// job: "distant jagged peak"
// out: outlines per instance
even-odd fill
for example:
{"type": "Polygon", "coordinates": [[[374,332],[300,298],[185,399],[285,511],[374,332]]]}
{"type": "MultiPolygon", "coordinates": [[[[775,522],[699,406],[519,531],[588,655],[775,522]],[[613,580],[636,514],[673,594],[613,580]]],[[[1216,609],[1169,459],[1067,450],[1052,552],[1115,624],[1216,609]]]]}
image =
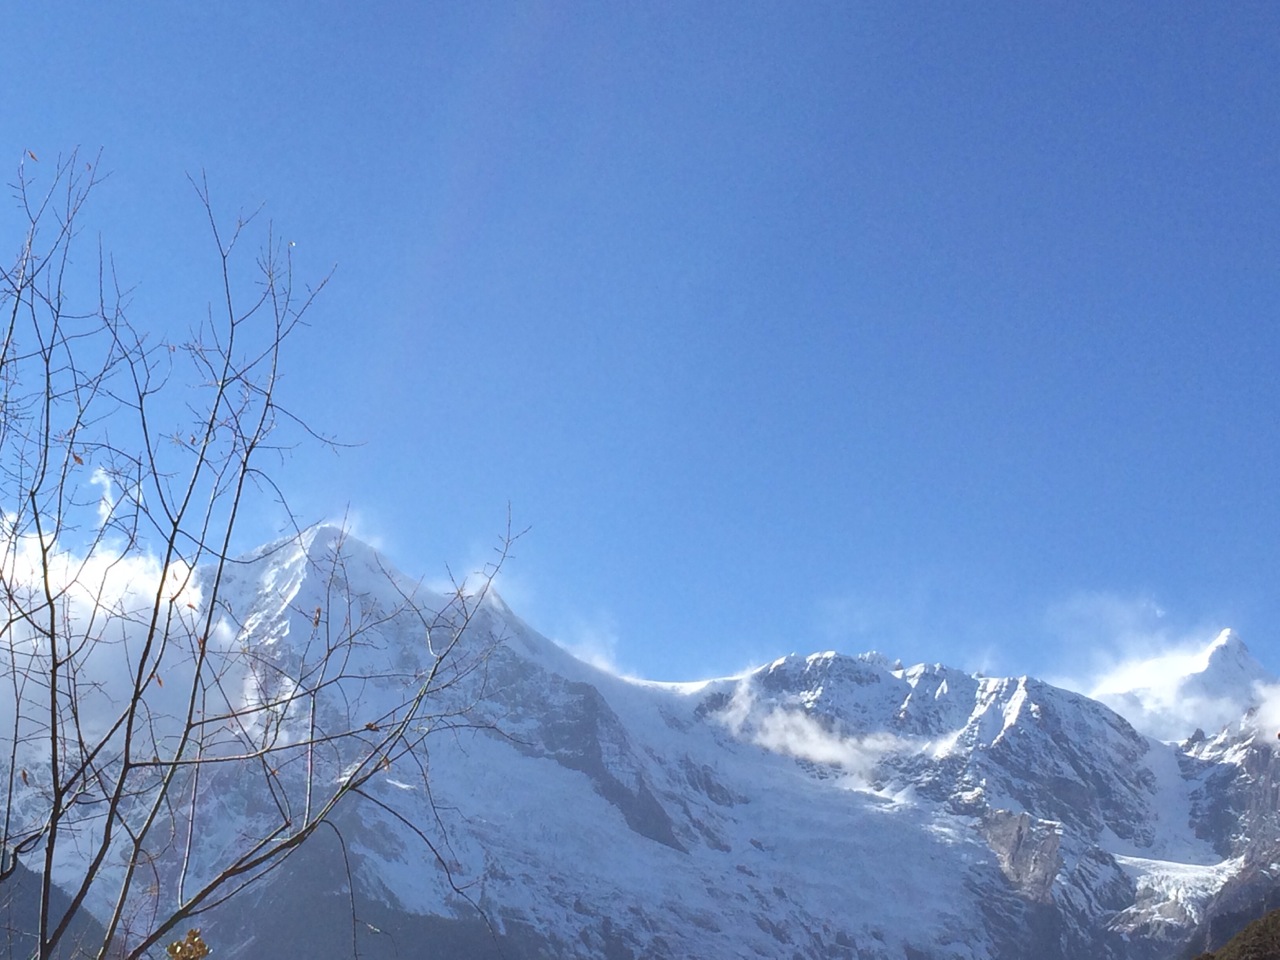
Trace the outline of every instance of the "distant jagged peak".
{"type": "Polygon", "coordinates": [[[1120,663],[1097,680],[1088,694],[1118,711],[1136,728],[1161,740],[1184,740],[1197,728],[1212,731],[1239,720],[1247,711],[1257,706],[1259,685],[1275,684],[1275,678],[1252,654],[1236,632],[1229,628],[1222,630],[1205,646],[1179,649],[1144,658],[1136,658],[1120,663]]]}
{"type": "Polygon", "coordinates": [[[357,604],[366,612],[381,611],[383,615],[405,610],[451,622],[476,617],[493,621],[484,628],[502,632],[500,623],[516,619],[490,581],[475,575],[467,579],[443,577],[428,579],[407,575],[374,545],[342,523],[322,522],[290,533],[232,561],[222,571],[221,593],[226,603],[237,611],[255,609],[263,616],[280,616],[290,611],[313,618],[315,610],[330,603],[357,604]]]}
{"type": "Polygon", "coordinates": [[[336,556],[350,556],[356,554],[377,554],[373,547],[356,537],[343,525],[331,522],[321,522],[280,536],[234,559],[233,566],[242,568],[249,567],[262,571],[331,562],[336,556]]]}
{"type": "Polygon", "coordinates": [[[1113,695],[1174,688],[1181,690],[1189,687],[1207,692],[1232,693],[1247,692],[1256,681],[1270,682],[1275,679],[1253,656],[1235,631],[1229,628],[1221,631],[1204,647],[1171,651],[1145,658],[1137,658],[1124,662],[1104,676],[1094,688],[1095,695],[1113,695]]]}
{"type": "Polygon", "coordinates": [[[257,580],[265,587],[290,582],[296,585],[307,579],[324,578],[337,571],[351,571],[355,580],[368,579],[368,575],[354,574],[357,569],[379,574],[383,579],[403,577],[375,547],[358,537],[345,525],[332,522],[322,522],[288,533],[253,550],[233,561],[226,576],[236,580],[257,580]]]}
{"type": "Polygon", "coordinates": [[[1227,674],[1246,675],[1253,679],[1271,679],[1267,671],[1253,656],[1237,633],[1229,627],[1222,630],[1214,640],[1204,648],[1201,654],[1203,666],[1198,672],[1201,676],[1209,674],[1227,674]]]}
{"type": "Polygon", "coordinates": [[[748,674],[767,685],[789,685],[793,683],[809,684],[820,678],[832,679],[860,677],[864,679],[890,675],[901,668],[900,662],[895,662],[879,652],[869,651],[854,655],[848,655],[829,650],[810,654],[791,653],[773,661],[748,674]]]}
{"type": "Polygon", "coordinates": [[[450,579],[447,570],[443,576],[424,578],[407,575],[376,545],[355,532],[344,522],[324,521],[299,530],[270,542],[239,559],[238,565],[252,569],[259,579],[278,581],[289,576],[326,582],[336,575],[353,593],[382,592],[390,585],[404,593],[404,600],[415,599],[429,605],[442,606],[457,595],[482,604],[500,616],[514,616],[491,580],[478,572],[450,579]]]}
{"type": "Polygon", "coordinates": [[[1217,636],[1205,649],[1209,651],[1214,651],[1220,648],[1228,647],[1242,649],[1247,651],[1247,649],[1237,633],[1232,628],[1228,627],[1221,630],[1217,636]]]}
{"type": "Polygon", "coordinates": [[[390,573],[396,573],[394,566],[375,545],[360,537],[345,523],[325,521],[313,525],[302,530],[292,538],[297,548],[302,551],[310,562],[316,564],[332,563],[336,559],[350,565],[356,562],[362,566],[390,573]]]}

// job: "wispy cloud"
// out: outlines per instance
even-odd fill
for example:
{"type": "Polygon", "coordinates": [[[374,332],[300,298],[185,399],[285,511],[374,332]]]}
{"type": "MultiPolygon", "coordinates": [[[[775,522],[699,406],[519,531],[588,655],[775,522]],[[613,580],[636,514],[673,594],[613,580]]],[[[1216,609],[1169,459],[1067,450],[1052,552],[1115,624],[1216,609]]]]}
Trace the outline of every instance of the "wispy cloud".
{"type": "Polygon", "coordinates": [[[629,675],[618,662],[619,634],[615,619],[606,612],[599,611],[591,618],[576,618],[567,629],[557,633],[556,641],[577,658],[615,676],[629,675]]]}
{"type": "Polygon", "coordinates": [[[750,679],[739,683],[730,702],[720,715],[720,719],[735,735],[771,751],[817,763],[839,767],[849,778],[851,787],[865,788],[870,785],[877,765],[889,754],[915,748],[910,742],[892,734],[881,732],[858,735],[843,734],[800,708],[758,702],[750,679]]]}
{"type": "Polygon", "coordinates": [[[1064,644],[1098,652],[1119,649],[1129,654],[1139,653],[1152,654],[1169,645],[1171,622],[1165,609],[1153,596],[1127,596],[1110,592],[1082,592],[1051,605],[1045,613],[1044,622],[1047,632],[1064,644]]]}
{"type": "Polygon", "coordinates": [[[1245,676],[1232,686],[1205,684],[1206,649],[1221,631],[1221,625],[1179,623],[1154,597],[1098,592],[1079,594],[1051,607],[1045,615],[1046,633],[1057,642],[1069,661],[1064,674],[1047,678],[1055,684],[1081,692],[1112,707],[1142,732],[1165,740],[1184,739],[1198,727],[1211,731],[1238,720],[1254,700],[1251,678],[1245,676]]]}
{"type": "Polygon", "coordinates": [[[1272,683],[1261,682],[1255,685],[1254,692],[1257,705],[1256,710],[1247,720],[1257,731],[1262,742],[1267,744],[1274,750],[1280,750],[1280,682],[1272,683]]]}
{"type": "Polygon", "coordinates": [[[502,557],[499,549],[492,544],[485,547],[475,544],[468,553],[467,559],[460,562],[448,561],[424,582],[424,586],[442,596],[450,596],[460,590],[469,595],[486,588],[499,594],[510,608],[525,615],[535,606],[536,592],[531,581],[515,570],[509,556],[498,569],[498,564],[502,557]]]}
{"type": "Polygon", "coordinates": [[[325,521],[344,530],[350,536],[381,552],[385,550],[387,546],[386,541],[380,531],[383,527],[379,524],[374,522],[362,511],[349,507],[339,516],[332,517],[325,521]]]}
{"type": "Polygon", "coordinates": [[[96,466],[90,477],[90,483],[98,487],[102,490],[97,509],[98,523],[99,529],[105,526],[110,520],[115,507],[112,482],[106,471],[100,466],[96,466]]]}
{"type": "MultiPolygon", "coordinates": [[[[185,707],[181,680],[163,685],[191,667],[201,629],[203,600],[198,580],[189,566],[178,560],[165,568],[155,555],[145,552],[123,552],[105,540],[86,556],[65,548],[55,541],[42,543],[34,534],[15,533],[11,517],[0,518],[0,578],[6,586],[1,612],[7,614],[10,626],[0,643],[0,677],[10,690],[26,690],[18,698],[25,703],[18,715],[35,716],[26,699],[41,696],[34,679],[49,674],[53,652],[61,657],[66,672],[74,674],[79,684],[76,698],[77,722],[92,736],[107,728],[131,695],[138,660],[159,632],[169,653],[163,665],[174,673],[166,677],[157,665],[156,681],[146,693],[154,730],[164,726],[159,718],[180,716],[185,707]],[[33,609],[57,617],[62,648],[51,652],[49,637],[25,615],[33,609]],[[159,597],[161,618],[153,628],[151,619],[159,597]],[[46,613],[48,595],[53,597],[52,611],[46,613]]],[[[14,730],[14,697],[0,701],[0,730],[14,730]]],[[[23,737],[29,732],[21,725],[18,731],[23,737]]]]}
{"type": "Polygon", "coordinates": [[[1060,667],[1046,678],[1057,685],[1088,694],[1101,687],[1115,687],[1142,663],[1154,657],[1195,652],[1206,642],[1202,631],[1175,627],[1164,608],[1151,596],[1129,596],[1108,592],[1081,592],[1049,606],[1043,615],[1040,631],[1056,650],[1060,667]]]}

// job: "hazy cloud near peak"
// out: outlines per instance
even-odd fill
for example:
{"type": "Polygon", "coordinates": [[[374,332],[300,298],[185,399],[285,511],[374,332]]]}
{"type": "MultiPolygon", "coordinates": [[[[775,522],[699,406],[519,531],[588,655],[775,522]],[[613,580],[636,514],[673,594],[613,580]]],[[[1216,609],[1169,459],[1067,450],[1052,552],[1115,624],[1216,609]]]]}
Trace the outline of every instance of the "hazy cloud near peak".
{"type": "Polygon", "coordinates": [[[1045,630],[1075,662],[1067,664],[1061,675],[1049,677],[1050,682],[1096,699],[1122,714],[1137,730],[1162,740],[1184,740],[1200,727],[1209,734],[1241,719],[1247,709],[1259,701],[1254,686],[1264,673],[1215,671],[1212,677],[1205,674],[1207,649],[1221,633],[1222,624],[1189,624],[1177,621],[1154,597],[1106,592],[1080,593],[1048,608],[1044,618],[1045,630]]]}
{"type": "Polygon", "coordinates": [[[1250,721],[1257,731],[1262,741],[1275,750],[1280,750],[1280,695],[1280,681],[1256,684],[1254,690],[1257,708],[1250,721]]]}
{"type": "Polygon", "coordinates": [[[607,673],[617,676],[628,676],[618,661],[619,636],[615,619],[606,613],[598,612],[594,618],[576,618],[569,626],[568,630],[556,636],[556,642],[575,657],[607,673]]]}
{"type": "Polygon", "coordinates": [[[1169,648],[1177,639],[1173,634],[1177,632],[1164,608],[1154,597],[1141,595],[1129,596],[1107,591],[1079,592],[1050,605],[1044,613],[1044,630],[1067,648],[1078,648],[1096,655],[1105,649],[1125,659],[1140,655],[1149,656],[1169,648]]]}

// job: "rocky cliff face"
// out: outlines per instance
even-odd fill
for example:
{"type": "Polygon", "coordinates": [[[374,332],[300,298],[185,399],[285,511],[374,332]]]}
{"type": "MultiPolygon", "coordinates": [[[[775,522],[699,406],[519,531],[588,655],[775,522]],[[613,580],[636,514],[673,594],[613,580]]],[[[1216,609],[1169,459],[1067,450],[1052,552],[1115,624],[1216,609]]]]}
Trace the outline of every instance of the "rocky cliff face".
{"type": "MultiPolygon", "coordinates": [[[[335,820],[339,833],[316,842],[206,922],[207,938],[228,959],[285,950],[318,958],[418,956],[589,957],[757,957],[942,960],[946,958],[1152,958],[1173,956],[1268,898],[1280,866],[1280,773],[1270,743],[1245,716],[1225,729],[1172,745],[1149,738],[1104,704],[1030,678],[980,678],[938,664],[904,667],[875,654],[790,656],[742,676],[688,685],[620,680],[571,658],[494,599],[474,621],[472,642],[487,655],[454,691],[468,718],[431,738],[427,763],[398,763],[375,782],[372,803],[348,805],[335,820]]],[[[237,607],[258,636],[283,645],[319,602],[304,573],[291,569],[289,602],[279,601],[279,553],[239,574],[237,607]]],[[[419,641],[413,622],[392,617],[367,638],[384,657],[411,658],[419,641]]],[[[348,542],[345,571],[359,595],[372,597],[359,572],[386,568],[366,547],[348,542]]],[[[217,798],[228,813],[251,811],[255,799],[229,790],[217,798]]]]}

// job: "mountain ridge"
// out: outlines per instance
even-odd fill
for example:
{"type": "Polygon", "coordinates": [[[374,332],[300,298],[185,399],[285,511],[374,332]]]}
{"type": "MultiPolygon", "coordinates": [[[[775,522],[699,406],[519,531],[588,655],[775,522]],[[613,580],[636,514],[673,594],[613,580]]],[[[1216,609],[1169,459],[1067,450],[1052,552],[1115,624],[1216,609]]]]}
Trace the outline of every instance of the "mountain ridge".
{"type": "MultiPolygon", "coordinates": [[[[281,928],[315,958],[397,956],[402,944],[430,929],[439,941],[513,958],[735,956],[916,960],[1097,957],[1154,960],[1188,944],[1211,919],[1224,892],[1263,884],[1280,852],[1273,753],[1246,715],[1214,733],[1170,744],[1144,734],[1104,703],[1030,677],[992,678],[937,664],[902,665],[880,654],[793,654],[739,675],[685,684],[620,678],[575,658],[520,619],[494,594],[475,604],[444,716],[465,708],[465,723],[443,723],[419,766],[396,762],[367,786],[378,805],[346,806],[334,818],[342,843],[342,869],[319,844],[207,919],[207,934],[227,957],[259,955],[281,928]],[[350,940],[308,933],[307,904],[335,903],[349,901],[350,940]]],[[[377,551],[345,535],[320,531],[301,544],[264,549],[236,568],[224,586],[239,641],[280,656],[306,636],[329,576],[372,623],[359,656],[408,664],[423,653],[423,628],[449,600],[397,572],[377,551]]],[[[228,816],[249,816],[255,798],[231,785],[220,798],[228,816]]],[[[385,688],[372,683],[350,699],[351,709],[377,714],[385,688]]],[[[1210,645],[1243,663],[1239,638],[1223,634],[1210,645]]]]}

